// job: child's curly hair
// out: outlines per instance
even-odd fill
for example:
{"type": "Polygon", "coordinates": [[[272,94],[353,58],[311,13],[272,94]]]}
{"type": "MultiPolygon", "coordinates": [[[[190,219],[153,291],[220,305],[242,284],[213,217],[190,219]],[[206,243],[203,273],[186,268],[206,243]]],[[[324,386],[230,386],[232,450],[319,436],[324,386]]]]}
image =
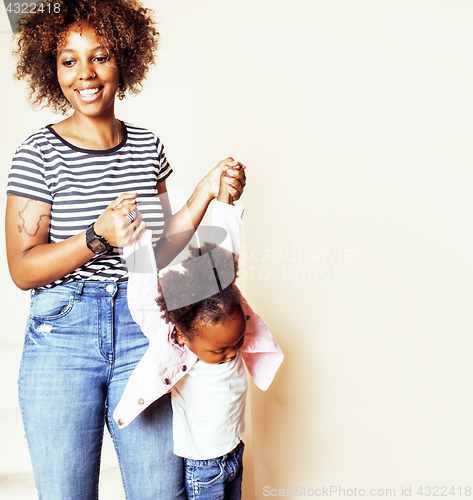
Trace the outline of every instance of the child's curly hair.
{"type": "Polygon", "coordinates": [[[30,13],[20,17],[18,24],[17,45],[14,53],[17,58],[17,66],[15,76],[18,80],[25,78],[31,91],[30,100],[34,106],[49,106],[54,112],[64,113],[71,107],[62,92],[57,77],[57,56],[58,48],[65,39],[69,26],[74,23],[83,22],[95,30],[96,34],[112,52],[116,58],[120,74],[118,98],[123,99],[127,91],[136,95],[142,88],[141,84],[149,68],[154,62],[159,34],[152,19],[152,11],[142,6],[138,0],[42,0],[34,13],[30,13]],[[56,14],[54,4],[60,4],[60,11],[56,14]],[[42,13],[37,9],[43,6],[42,13]]]}
{"type": "Polygon", "coordinates": [[[160,294],[156,301],[162,312],[162,316],[166,323],[174,324],[187,337],[197,334],[196,323],[203,323],[213,325],[220,323],[226,318],[241,309],[240,291],[234,285],[238,269],[238,264],[234,254],[227,250],[214,244],[208,242],[198,248],[190,245],[189,249],[191,256],[181,263],[185,270],[183,273],[173,270],[167,271],[158,281],[158,289],[160,294]],[[168,291],[187,298],[196,297],[206,297],[204,299],[176,309],[168,310],[163,292],[164,288],[169,301],[168,291]],[[214,266],[214,274],[209,276],[208,269],[202,266],[190,265],[197,258],[207,252],[211,253],[213,263],[217,262],[218,272],[214,266]],[[223,289],[220,285],[220,292],[207,297],[207,292],[213,288],[216,280],[220,282],[231,283],[223,289]]]}

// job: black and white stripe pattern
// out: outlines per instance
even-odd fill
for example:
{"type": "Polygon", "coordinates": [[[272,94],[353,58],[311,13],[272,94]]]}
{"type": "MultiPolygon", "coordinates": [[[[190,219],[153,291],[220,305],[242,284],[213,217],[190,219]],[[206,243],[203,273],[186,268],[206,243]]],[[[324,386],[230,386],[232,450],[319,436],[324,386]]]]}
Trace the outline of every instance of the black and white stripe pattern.
{"type": "MultiPolygon", "coordinates": [[[[120,144],[110,150],[89,150],[76,147],[58,136],[49,125],[32,135],[19,147],[14,156],[8,182],[7,194],[21,196],[51,204],[50,243],[62,241],[86,229],[118,195],[125,192],[137,192],[140,212],[147,224],[147,229],[152,229],[154,241],[159,237],[164,223],[161,206],[157,197],[157,183],[167,178],[172,170],[165,156],[163,145],[155,135],[144,129],[123,123],[124,136],[120,144]]],[[[49,287],[79,279],[108,280],[126,280],[126,270],[121,261],[118,250],[114,249],[113,253],[93,259],[49,287]]]]}

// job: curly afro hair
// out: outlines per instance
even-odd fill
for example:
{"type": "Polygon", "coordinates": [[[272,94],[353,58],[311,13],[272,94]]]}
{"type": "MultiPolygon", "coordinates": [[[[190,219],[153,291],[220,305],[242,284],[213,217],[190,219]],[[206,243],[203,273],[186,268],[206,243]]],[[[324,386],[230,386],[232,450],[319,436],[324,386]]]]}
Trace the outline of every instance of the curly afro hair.
{"type": "MultiPolygon", "coordinates": [[[[212,325],[218,324],[228,317],[241,309],[240,291],[234,284],[237,275],[238,265],[234,254],[227,250],[211,243],[206,243],[199,248],[189,245],[189,249],[191,256],[181,263],[185,270],[183,273],[173,270],[167,271],[158,281],[158,289],[160,294],[156,301],[162,312],[162,316],[166,323],[174,324],[184,336],[190,337],[197,334],[196,324],[201,323],[212,325]],[[205,297],[205,298],[181,307],[169,310],[163,293],[163,289],[181,297],[205,297]],[[198,257],[206,253],[210,253],[213,264],[217,261],[218,273],[215,264],[213,268],[214,274],[209,274],[204,266],[192,265],[198,257]],[[214,289],[216,279],[219,285],[219,292],[211,295],[208,291],[214,289]],[[220,285],[221,280],[230,284],[224,288],[220,285]]],[[[169,296],[166,292],[166,297],[169,302],[169,296]]]]}
{"type": "Polygon", "coordinates": [[[69,26],[74,23],[84,23],[94,29],[98,38],[109,48],[116,58],[120,74],[118,98],[123,99],[127,91],[132,94],[138,94],[142,87],[141,83],[145,77],[150,65],[154,64],[159,35],[152,18],[152,11],[142,6],[138,0],[43,0],[37,4],[35,13],[30,13],[20,17],[18,24],[17,45],[14,54],[17,58],[17,66],[15,76],[18,80],[25,78],[31,91],[30,100],[33,106],[46,106],[57,112],[64,114],[71,106],[62,93],[57,77],[57,56],[58,48],[65,39],[69,26]]]}

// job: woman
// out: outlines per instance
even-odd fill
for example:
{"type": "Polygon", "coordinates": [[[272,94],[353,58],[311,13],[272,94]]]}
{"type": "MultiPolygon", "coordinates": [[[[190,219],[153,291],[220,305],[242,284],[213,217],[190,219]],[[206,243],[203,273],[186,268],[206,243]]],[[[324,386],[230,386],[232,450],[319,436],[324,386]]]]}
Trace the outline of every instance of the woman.
{"type": "MultiPolygon", "coordinates": [[[[34,102],[62,112],[72,108],[72,115],[56,124],[43,128],[28,138],[16,152],[9,179],[6,221],[7,255],[11,277],[22,290],[33,290],[19,381],[20,404],[39,496],[49,500],[88,500],[97,498],[101,446],[104,424],[108,426],[116,448],[127,498],[136,500],[185,498],[181,459],[173,455],[170,397],[161,398],[122,431],[110,417],[136,364],[147,349],[148,341],[130,315],[126,301],[127,276],[117,248],[136,242],[146,225],[158,240],[160,233],[175,234],[198,226],[211,200],[217,196],[221,172],[225,171],[229,194],[238,200],[245,183],[244,168],[230,157],[218,164],[198,185],[183,210],[171,217],[155,198],[166,193],[166,180],[172,171],[161,143],[151,132],[116,120],[114,110],[115,98],[123,98],[127,91],[136,93],[153,59],[158,37],[149,12],[134,0],[79,0],[60,3],[60,13],[48,2],[19,22],[17,77],[28,79],[34,102]]],[[[157,248],[158,267],[166,264],[177,250],[174,238],[162,238],[157,248]]]]}

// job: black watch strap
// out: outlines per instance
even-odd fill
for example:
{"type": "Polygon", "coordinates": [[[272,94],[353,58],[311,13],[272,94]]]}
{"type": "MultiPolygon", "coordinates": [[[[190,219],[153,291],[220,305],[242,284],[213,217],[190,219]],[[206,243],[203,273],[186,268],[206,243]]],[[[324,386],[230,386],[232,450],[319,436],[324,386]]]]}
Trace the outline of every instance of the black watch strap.
{"type": "Polygon", "coordinates": [[[111,247],[107,240],[101,236],[97,235],[94,230],[94,222],[86,229],[86,242],[87,246],[94,254],[98,255],[102,255],[106,253],[111,247]]]}

